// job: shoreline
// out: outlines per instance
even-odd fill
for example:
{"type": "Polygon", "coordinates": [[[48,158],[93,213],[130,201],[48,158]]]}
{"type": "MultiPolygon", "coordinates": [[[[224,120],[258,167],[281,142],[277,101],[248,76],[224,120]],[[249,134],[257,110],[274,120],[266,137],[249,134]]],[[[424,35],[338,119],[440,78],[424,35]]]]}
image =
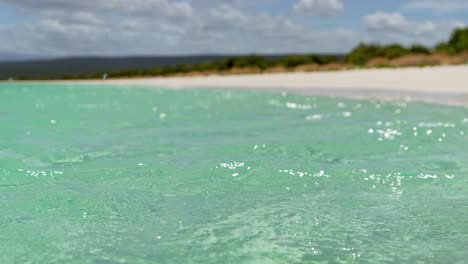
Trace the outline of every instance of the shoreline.
{"type": "Polygon", "coordinates": [[[306,95],[346,97],[355,98],[400,99],[422,101],[437,103],[463,105],[468,104],[468,65],[457,65],[455,66],[437,66],[420,68],[416,67],[387,69],[358,69],[338,71],[272,73],[237,75],[219,75],[188,77],[127,78],[121,79],[95,80],[85,80],[29,81],[1,82],[5,83],[38,83],[103,85],[122,86],[134,86],[150,88],[189,89],[206,89],[252,91],[285,92],[297,93],[306,95]]]}

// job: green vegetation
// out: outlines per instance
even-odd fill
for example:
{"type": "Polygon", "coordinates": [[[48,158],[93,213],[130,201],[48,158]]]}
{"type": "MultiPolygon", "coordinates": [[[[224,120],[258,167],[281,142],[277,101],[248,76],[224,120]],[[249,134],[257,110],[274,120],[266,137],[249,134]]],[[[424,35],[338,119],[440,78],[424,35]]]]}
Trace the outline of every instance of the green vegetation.
{"type": "Polygon", "coordinates": [[[444,42],[437,44],[434,49],[435,52],[438,53],[454,54],[454,52],[448,43],[444,42]]]}
{"type": "Polygon", "coordinates": [[[364,65],[370,61],[371,59],[378,58],[392,59],[400,57],[408,54],[409,50],[405,48],[400,45],[396,44],[385,46],[371,44],[369,45],[361,43],[361,44],[345,56],[345,62],[356,65],[364,65]]]}
{"type": "Polygon", "coordinates": [[[365,65],[371,60],[377,58],[381,58],[390,60],[402,57],[408,55],[415,55],[417,54],[428,55],[432,52],[429,49],[421,45],[414,45],[408,48],[398,44],[386,45],[365,44],[361,44],[345,56],[345,62],[356,65],[365,65]]]}
{"type": "MultiPolygon", "coordinates": [[[[195,62],[191,64],[183,64],[176,66],[161,66],[153,68],[118,71],[111,71],[107,74],[107,78],[135,77],[148,76],[165,76],[187,74],[230,73],[235,73],[262,72],[270,70],[293,70],[300,66],[314,66],[309,68],[313,70],[328,69],[342,69],[350,66],[348,65],[374,67],[393,67],[423,65],[435,65],[443,63],[466,63],[468,60],[468,28],[454,30],[448,42],[439,43],[432,50],[422,45],[415,45],[407,47],[397,44],[386,45],[370,44],[361,43],[349,53],[343,56],[333,55],[302,55],[280,56],[260,56],[256,55],[231,57],[227,58],[200,62],[195,62]],[[456,55],[459,59],[453,60],[456,55]],[[399,57],[403,59],[398,62],[399,57]],[[440,56],[444,54],[448,56],[440,56]]],[[[79,74],[57,77],[64,79],[101,78],[105,74],[102,72],[94,74],[79,74]]],[[[49,79],[52,77],[34,78],[37,79],[49,79]]]]}
{"type": "Polygon", "coordinates": [[[428,55],[432,52],[427,47],[420,45],[414,45],[409,48],[409,53],[414,54],[419,54],[428,55]]]}
{"type": "Polygon", "coordinates": [[[451,54],[455,54],[464,52],[468,52],[468,28],[463,28],[465,29],[458,29],[453,32],[449,41],[440,43],[436,46],[435,51],[440,52],[451,54]]]}
{"type": "Polygon", "coordinates": [[[429,55],[433,53],[445,53],[450,55],[454,55],[465,52],[468,52],[468,28],[463,29],[458,29],[453,32],[449,41],[445,42],[439,44],[432,50],[421,45],[414,45],[408,48],[398,44],[387,45],[361,44],[345,56],[345,62],[351,64],[362,66],[367,64],[371,60],[377,58],[381,58],[390,60],[402,57],[408,55],[429,55]]]}
{"type": "Polygon", "coordinates": [[[454,31],[451,38],[448,43],[453,49],[456,53],[467,51],[468,51],[468,28],[464,28],[466,29],[459,29],[454,31]]]}
{"type": "MultiPolygon", "coordinates": [[[[142,70],[133,70],[107,74],[112,78],[139,76],[166,76],[179,74],[198,73],[221,72],[227,72],[236,69],[246,69],[262,71],[275,67],[294,68],[301,65],[308,65],[312,64],[317,65],[325,65],[339,61],[338,56],[328,55],[301,55],[287,56],[276,59],[268,59],[262,56],[254,55],[241,57],[232,57],[219,61],[211,62],[207,62],[191,65],[183,65],[171,67],[160,67],[152,69],[142,70]]],[[[102,74],[97,74],[89,77],[93,78],[98,78],[102,76],[102,74]]],[[[81,76],[77,76],[79,79],[81,76]]]]}

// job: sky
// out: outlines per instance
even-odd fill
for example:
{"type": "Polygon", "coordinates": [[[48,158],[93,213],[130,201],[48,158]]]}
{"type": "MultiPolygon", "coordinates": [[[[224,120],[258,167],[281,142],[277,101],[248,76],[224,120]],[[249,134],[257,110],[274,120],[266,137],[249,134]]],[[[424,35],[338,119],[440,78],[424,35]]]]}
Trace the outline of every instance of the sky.
{"type": "Polygon", "coordinates": [[[468,0],[242,0],[0,0],[0,60],[24,57],[53,57],[98,55],[104,56],[154,55],[223,54],[310,53],[341,53],[349,51],[360,42],[415,44],[433,45],[448,38],[452,29],[468,25],[468,0]]]}

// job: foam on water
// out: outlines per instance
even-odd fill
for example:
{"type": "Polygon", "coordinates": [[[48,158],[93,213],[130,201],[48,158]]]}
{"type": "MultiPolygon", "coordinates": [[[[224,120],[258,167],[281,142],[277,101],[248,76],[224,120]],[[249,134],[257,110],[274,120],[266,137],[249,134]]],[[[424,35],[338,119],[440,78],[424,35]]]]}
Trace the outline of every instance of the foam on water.
{"type": "Polygon", "coordinates": [[[463,263],[468,257],[468,123],[468,109],[402,101],[354,100],[286,94],[209,91],[177,91],[158,89],[19,84],[0,87],[0,263],[370,263],[463,263]]]}

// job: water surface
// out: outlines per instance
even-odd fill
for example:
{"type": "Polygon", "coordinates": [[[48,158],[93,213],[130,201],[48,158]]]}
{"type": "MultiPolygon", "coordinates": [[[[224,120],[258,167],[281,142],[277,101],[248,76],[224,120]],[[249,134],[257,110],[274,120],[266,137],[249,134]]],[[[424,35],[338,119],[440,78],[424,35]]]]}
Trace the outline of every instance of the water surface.
{"type": "Polygon", "coordinates": [[[468,254],[468,108],[397,101],[357,100],[284,94],[223,91],[186,91],[88,86],[34,85],[0,85],[0,263],[466,263],[468,254]]]}

